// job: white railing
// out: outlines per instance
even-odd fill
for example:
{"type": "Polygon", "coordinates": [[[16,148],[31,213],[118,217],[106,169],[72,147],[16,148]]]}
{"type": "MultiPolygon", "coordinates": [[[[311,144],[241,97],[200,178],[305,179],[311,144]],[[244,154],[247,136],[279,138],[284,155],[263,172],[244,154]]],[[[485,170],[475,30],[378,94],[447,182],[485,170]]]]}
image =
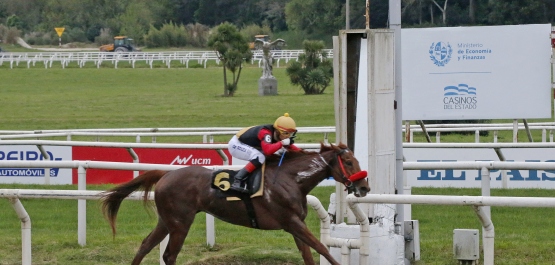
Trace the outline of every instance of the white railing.
{"type": "MultiPolygon", "coordinates": [[[[74,136],[95,136],[98,138],[102,136],[109,137],[135,137],[137,142],[141,142],[141,137],[152,137],[152,143],[156,142],[156,137],[177,136],[202,136],[203,142],[208,143],[213,142],[213,137],[220,135],[233,135],[243,127],[200,127],[198,128],[125,128],[103,129],[77,129],[55,130],[0,130],[0,140],[11,139],[24,139],[32,138],[36,139],[52,137],[66,137],[68,141],[74,136]]],[[[430,124],[426,125],[426,133],[435,133],[436,143],[441,142],[441,132],[474,132],[476,144],[480,142],[480,132],[493,132],[493,142],[498,142],[498,132],[503,131],[513,131],[512,142],[516,142],[518,134],[524,130],[535,131],[541,131],[541,142],[554,142],[555,122],[539,122],[526,124],[520,123],[495,123],[491,124],[487,123],[473,124],[430,124]]],[[[298,133],[322,133],[324,143],[328,143],[329,135],[335,133],[335,126],[320,126],[318,127],[298,127],[298,133]]],[[[418,125],[409,125],[409,135],[406,134],[406,125],[402,130],[408,142],[413,142],[414,137],[414,133],[422,133],[425,131],[418,125]]]]}
{"type": "MultiPolygon", "coordinates": [[[[0,53],[0,67],[5,63],[9,64],[10,68],[18,67],[20,63],[26,64],[27,68],[34,67],[38,64],[47,68],[51,67],[55,64],[59,64],[64,68],[69,66],[69,64],[75,64],[81,68],[89,64],[91,64],[99,68],[104,64],[110,63],[114,68],[118,68],[118,64],[123,63],[129,63],[134,69],[139,62],[153,68],[155,63],[163,63],[167,68],[171,67],[172,62],[177,62],[188,67],[191,60],[206,68],[209,61],[219,64],[220,61],[215,51],[169,51],[165,52],[127,52],[123,53],[107,52],[16,52],[4,52],[0,53]]],[[[276,50],[271,52],[274,59],[279,67],[281,61],[289,62],[291,60],[298,60],[298,56],[305,52],[302,50],[276,50]]],[[[259,66],[262,60],[262,51],[253,51],[253,58],[252,63],[258,62],[259,66]]],[[[328,52],[332,57],[331,50],[324,50],[328,52]]]]}
{"type": "MultiPolygon", "coordinates": [[[[426,133],[435,133],[436,143],[441,142],[441,132],[474,132],[475,140],[476,143],[480,142],[480,132],[493,132],[493,142],[498,142],[498,131],[512,131],[512,142],[518,142],[518,132],[524,130],[527,135],[530,142],[532,138],[531,133],[533,131],[541,131],[541,142],[548,142],[548,134],[549,136],[549,142],[553,142],[555,126],[555,122],[539,122],[537,123],[514,123],[510,124],[508,123],[498,124],[500,123],[492,124],[485,123],[475,124],[426,124],[425,129],[426,133]]],[[[405,138],[410,142],[413,142],[415,132],[420,133],[424,133],[424,130],[418,125],[410,125],[408,135],[405,134],[405,138]]],[[[403,128],[403,132],[406,132],[405,128],[403,128]]]]}
{"type": "MultiPolygon", "coordinates": [[[[490,170],[497,169],[536,169],[551,170],[555,169],[555,163],[537,162],[459,162],[425,163],[405,162],[403,166],[405,170],[436,169],[480,169],[482,173],[482,196],[466,196],[378,195],[371,194],[363,198],[347,197],[347,201],[361,224],[362,239],[358,240],[348,240],[329,237],[329,217],[327,213],[318,215],[322,222],[322,239],[327,246],[354,248],[361,249],[360,254],[367,258],[368,253],[363,248],[369,247],[368,225],[366,216],[353,204],[360,203],[365,203],[434,204],[472,205],[483,226],[484,232],[484,264],[493,265],[494,233],[489,206],[534,207],[555,207],[555,198],[534,198],[490,197],[490,170]]],[[[0,161],[0,167],[69,167],[78,169],[79,178],[78,191],[63,191],[41,190],[35,191],[0,189],[0,196],[9,199],[22,223],[22,264],[31,264],[30,218],[18,198],[41,198],[78,199],[78,241],[80,245],[86,245],[86,205],[85,200],[98,199],[98,191],[86,191],[86,168],[93,168],[131,170],[147,170],[151,169],[170,170],[182,167],[180,166],[86,161],[42,161],[38,162],[16,161],[0,161]]],[[[322,211],[313,198],[308,198],[310,205],[318,211],[322,211]]],[[[207,241],[213,245],[215,240],[208,237],[215,235],[207,229],[207,241]]],[[[141,193],[134,193],[130,199],[141,199],[141,193]]],[[[213,227],[213,218],[211,224],[207,215],[207,228],[213,227]]],[[[214,169],[220,169],[225,167],[210,167],[214,169]]]]}
{"type": "MultiPolygon", "coordinates": [[[[31,229],[30,218],[18,198],[33,198],[78,199],[78,243],[82,246],[86,245],[86,200],[99,199],[98,195],[99,191],[86,191],[86,169],[94,168],[99,169],[136,170],[173,170],[184,167],[175,165],[143,164],[111,162],[81,161],[0,161],[0,167],[25,168],[78,168],[78,191],[69,191],[41,190],[33,191],[6,189],[0,189],[0,198],[4,197],[9,199],[22,223],[22,265],[31,265],[31,229]]],[[[215,245],[214,217],[208,214],[206,215],[207,237],[207,243],[211,246],[215,245]]],[[[238,166],[206,166],[206,168],[217,169],[238,169],[238,166]]],[[[141,192],[136,192],[129,198],[136,200],[141,199],[141,192]]],[[[167,242],[161,242],[160,264],[164,264],[162,260],[163,246],[167,242]]],[[[150,195],[150,200],[154,197],[150,195]]]]}
{"type": "MultiPolygon", "coordinates": [[[[356,197],[352,194],[347,196],[346,201],[353,212],[360,227],[360,239],[354,239],[330,238],[330,221],[329,214],[315,197],[308,197],[308,204],[316,211],[321,221],[321,242],[330,247],[336,247],[341,248],[342,259],[340,264],[350,264],[350,249],[359,249],[359,264],[367,264],[369,254],[368,249],[374,244],[369,236],[370,232],[367,216],[357,204],[364,203],[415,204],[442,205],[465,205],[472,206],[482,226],[483,254],[484,252],[483,265],[494,265],[494,241],[495,235],[494,226],[491,220],[491,211],[490,206],[509,207],[555,207],[555,198],[537,197],[492,197],[490,190],[491,170],[527,169],[548,170],[555,170],[555,163],[541,162],[528,163],[524,162],[479,162],[469,161],[467,162],[431,162],[427,163],[413,162],[403,162],[403,170],[442,169],[472,169],[481,170],[482,184],[482,196],[454,196],[420,195],[380,194],[369,194],[364,197],[356,197]]],[[[321,260],[321,264],[330,264],[325,260],[321,260]]],[[[409,212],[411,207],[407,207],[409,212]]]]}
{"type": "MultiPolygon", "coordinates": [[[[0,130],[0,140],[15,139],[38,139],[54,137],[65,137],[69,142],[73,136],[96,136],[97,140],[101,137],[134,137],[136,142],[140,143],[142,137],[152,137],[152,142],[155,143],[158,137],[195,136],[202,136],[203,143],[213,143],[215,136],[223,135],[232,136],[242,129],[241,127],[219,127],[214,128],[147,128],[125,129],[98,129],[58,130],[24,131],[18,131],[0,130]]],[[[328,143],[328,137],[330,133],[335,133],[335,127],[299,127],[297,133],[301,134],[308,133],[323,133],[323,143],[328,143]]]]}
{"type": "MultiPolygon", "coordinates": [[[[82,214],[86,213],[82,207],[87,207],[83,200],[97,200],[101,198],[100,193],[103,191],[79,191],[57,190],[36,190],[14,189],[0,189],[0,198],[7,198],[10,202],[21,222],[22,250],[22,265],[32,265],[32,252],[31,229],[31,218],[20,201],[22,198],[45,199],[78,199],[78,219],[79,242],[83,246],[81,243],[85,236],[80,233],[86,233],[86,227],[82,226],[87,223],[80,218],[83,218],[82,214]]],[[[142,200],[144,193],[142,192],[134,192],[125,199],[136,200],[142,200]]],[[[161,242],[160,255],[160,264],[163,265],[162,255],[164,251],[164,249],[161,242]]],[[[153,200],[154,194],[152,191],[149,195],[149,200],[153,200]]]]}
{"type": "Polygon", "coordinates": [[[483,265],[494,265],[494,244],[495,232],[493,223],[491,219],[490,206],[525,207],[555,207],[555,198],[523,197],[501,197],[479,196],[449,196],[427,195],[402,195],[380,194],[370,194],[365,197],[359,198],[349,195],[347,197],[348,204],[367,203],[413,204],[444,205],[467,205],[472,206],[482,226],[483,233],[482,237],[483,243],[482,242],[484,256],[483,261],[483,265]]]}

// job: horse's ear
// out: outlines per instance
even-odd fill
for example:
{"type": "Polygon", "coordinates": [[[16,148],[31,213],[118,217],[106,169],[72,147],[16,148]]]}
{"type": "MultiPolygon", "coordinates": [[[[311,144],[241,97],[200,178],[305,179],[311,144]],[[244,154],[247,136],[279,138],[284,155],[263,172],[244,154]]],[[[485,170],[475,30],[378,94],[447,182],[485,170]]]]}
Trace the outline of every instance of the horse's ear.
{"type": "Polygon", "coordinates": [[[321,153],[328,150],[332,150],[334,149],[334,145],[332,144],[328,145],[330,146],[324,144],[323,142],[320,142],[321,145],[320,152],[321,153]]]}
{"type": "Polygon", "coordinates": [[[340,149],[348,149],[348,146],[345,144],[341,142],[336,146],[340,149]]]}

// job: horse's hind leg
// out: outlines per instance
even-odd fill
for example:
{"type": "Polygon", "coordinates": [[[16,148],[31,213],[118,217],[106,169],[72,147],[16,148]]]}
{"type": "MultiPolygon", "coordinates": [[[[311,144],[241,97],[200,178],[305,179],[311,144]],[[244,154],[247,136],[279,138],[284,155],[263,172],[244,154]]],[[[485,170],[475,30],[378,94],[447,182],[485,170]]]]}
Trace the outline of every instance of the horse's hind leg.
{"type": "Polygon", "coordinates": [[[196,211],[189,210],[191,211],[183,211],[179,213],[174,212],[174,216],[170,217],[172,220],[166,220],[170,236],[168,244],[166,249],[163,255],[163,259],[166,265],[175,265],[177,257],[183,245],[184,241],[188,234],[190,228],[194,220],[196,213],[196,211]],[[182,216],[178,218],[176,216],[182,216]]]}
{"type": "Polygon", "coordinates": [[[144,257],[157,245],[165,238],[168,233],[167,229],[161,220],[159,219],[157,226],[154,229],[143,241],[132,262],[132,265],[136,265],[140,264],[144,257]]]}

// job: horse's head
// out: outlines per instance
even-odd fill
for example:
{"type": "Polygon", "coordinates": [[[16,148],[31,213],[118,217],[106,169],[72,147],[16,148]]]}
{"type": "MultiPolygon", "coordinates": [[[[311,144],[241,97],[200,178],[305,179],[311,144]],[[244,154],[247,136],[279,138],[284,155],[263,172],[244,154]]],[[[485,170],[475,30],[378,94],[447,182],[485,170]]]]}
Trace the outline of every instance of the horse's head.
{"type": "Polygon", "coordinates": [[[344,184],[347,189],[348,193],[354,193],[355,196],[360,197],[364,197],[370,190],[367,179],[367,171],[362,171],[358,162],[353,153],[345,144],[333,145],[327,147],[322,144],[321,153],[325,150],[333,149],[334,157],[329,164],[331,168],[333,177],[336,181],[344,184]]]}

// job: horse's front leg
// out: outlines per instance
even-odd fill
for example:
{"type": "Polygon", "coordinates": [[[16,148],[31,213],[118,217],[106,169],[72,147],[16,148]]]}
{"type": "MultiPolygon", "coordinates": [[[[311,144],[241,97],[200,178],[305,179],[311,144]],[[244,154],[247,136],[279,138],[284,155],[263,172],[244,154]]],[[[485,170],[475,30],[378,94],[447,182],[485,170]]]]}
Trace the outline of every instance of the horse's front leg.
{"type": "Polygon", "coordinates": [[[315,264],[315,263],[310,250],[310,247],[301,240],[296,237],[294,237],[294,239],[298,249],[301,253],[305,264],[315,264]]]}
{"type": "Polygon", "coordinates": [[[315,264],[307,245],[315,250],[321,255],[325,257],[332,265],[340,265],[331,255],[327,247],[318,240],[309,230],[304,222],[297,218],[294,218],[284,230],[292,234],[293,235],[298,248],[301,251],[305,264],[309,265],[313,265],[315,264]]]}

